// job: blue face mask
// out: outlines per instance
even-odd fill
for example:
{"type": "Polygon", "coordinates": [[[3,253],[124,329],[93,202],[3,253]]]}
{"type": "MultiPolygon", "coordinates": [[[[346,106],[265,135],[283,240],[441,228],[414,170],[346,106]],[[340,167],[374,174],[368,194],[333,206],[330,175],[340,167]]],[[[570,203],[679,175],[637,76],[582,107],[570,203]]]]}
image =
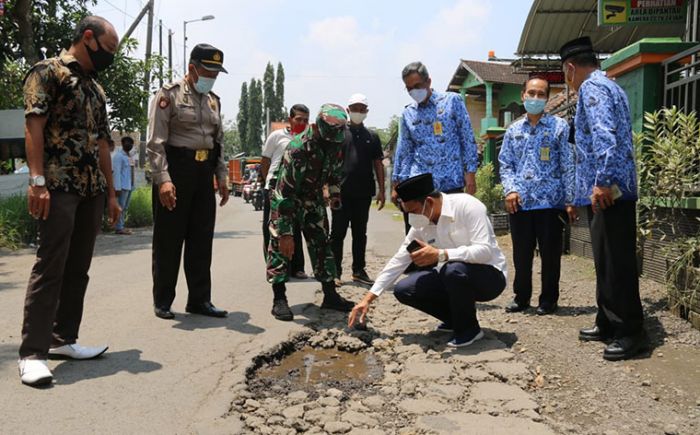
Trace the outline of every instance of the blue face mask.
{"type": "Polygon", "coordinates": [[[541,114],[544,110],[547,100],[545,99],[529,98],[524,99],[524,105],[525,109],[528,113],[533,115],[537,115],[541,114]]]}
{"type": "Polygon", "coordinates": [[[423,103],[426,99],[428,95],[428,90],[426,89],[416,88],[418,89],[413,89],[409,91],[409,95],[419,104],[423,103]]]}
{"type": "Polygon", "coordinates": [[[216,80],[215,78],[211,78],[203,77],[197,73],[197,81],[194,83],[194,87],[197,92],[204,95],[209,93],[213,88],[214,84],[216,80]]]}

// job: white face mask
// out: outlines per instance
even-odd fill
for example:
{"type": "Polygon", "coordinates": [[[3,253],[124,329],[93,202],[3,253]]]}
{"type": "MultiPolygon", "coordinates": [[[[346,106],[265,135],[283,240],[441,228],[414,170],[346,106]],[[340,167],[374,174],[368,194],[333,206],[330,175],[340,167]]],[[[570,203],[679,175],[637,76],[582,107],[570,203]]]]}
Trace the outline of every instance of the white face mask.
{"type": "Polygon", "coordinates": [[[350,112],[349,115],[350,119],[353,124],[361,124],[366,119],[367,115],[367,113],[355,112],[350,112]]]}
{"type": "Polygon", "coordinates": [[[409,95],[418,103],[423,103],[426,99],[428,95],[428,91],[427,89],[423,89],[417,88],[419,89],[413,89],[409,91],[409,95]]]}
{"type": "Polygon", "coordinates": [[[412,213],[408,215],[409,224],[413,227],[420,229],[425,227],[429,225],[433,214],[432,206],[431,208],[430,219],[423,214],[427,205],[427,201],[426,201],[420,214],[414,214],[412,213]]]}

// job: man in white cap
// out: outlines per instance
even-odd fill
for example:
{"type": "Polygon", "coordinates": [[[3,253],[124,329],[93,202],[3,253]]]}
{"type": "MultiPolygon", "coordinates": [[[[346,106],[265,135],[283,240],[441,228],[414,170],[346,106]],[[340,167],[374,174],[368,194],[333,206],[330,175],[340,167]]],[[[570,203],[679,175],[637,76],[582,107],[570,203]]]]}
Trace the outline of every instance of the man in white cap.
{"type": "Polygon", "coordinates": [[[332,212],[331,244],[336,263],[337,273],[336,286],[341,286],[343,248],[343,244],[349,225],[352,229],[352,277],[353,281],[371,286],[373,282],[366,272],[365,252],[367,240],[366,231],[372,197],[376,195],[376,200],[379,210],[383,208],[385,201],[385,187],[384,168],[382,164],[383,154],[381,142],[377,134],[367,129],[364,124],[368,111],[367,97],[362,94],[353,94],[348,101],[349,125],[343,147],[344,160],[341,193],[342,206],[332,212]],[[378,192],[376,188],[374,173],[378,182],[378,192]]]}

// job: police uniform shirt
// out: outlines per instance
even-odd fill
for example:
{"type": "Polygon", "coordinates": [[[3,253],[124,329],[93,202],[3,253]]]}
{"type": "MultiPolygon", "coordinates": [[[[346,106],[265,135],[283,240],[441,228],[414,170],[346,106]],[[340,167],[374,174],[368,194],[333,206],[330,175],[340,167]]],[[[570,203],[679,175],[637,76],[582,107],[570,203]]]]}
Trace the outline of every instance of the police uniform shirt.
{"type": "MultiPolygon", "coordinates": [[[[189,86],[188,81],[184,78],[178,81],[168,84],[159,90],[151,105],[149,116],[149,127],[148,150],[154,182],[158,184],[171,181],[168,171],[168,164],[165,151],[166,145],[194,150],[214,150],[216,142],[223,146],[223,131],[220,112],[220,105],[218,96],[211,92],[206,95],[201,95],[189,86]]],[[[227,168],[222,151],[216,163],[216,175],[219,182],[225,182],[227,175],[227,168]]]]}

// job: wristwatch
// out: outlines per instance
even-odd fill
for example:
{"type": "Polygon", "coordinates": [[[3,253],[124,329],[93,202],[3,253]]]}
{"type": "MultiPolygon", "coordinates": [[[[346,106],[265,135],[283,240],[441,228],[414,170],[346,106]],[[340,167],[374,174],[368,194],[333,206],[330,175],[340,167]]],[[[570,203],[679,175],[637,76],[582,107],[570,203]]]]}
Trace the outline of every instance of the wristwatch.
{"type": "Polygon", "coordinates": [[[448,256],[446,250],[445,251],[444,249],[439,251],[439,255],[438,260],[440,262],[445,262],[448,260],[448,256]]]}
{"type": "Polygon", "coordinates": [[[30,176],[29,181],[29,186],[44,187],[46,184],[45,177],[42,175],[39,175],[35,176],[30,176]]]}

